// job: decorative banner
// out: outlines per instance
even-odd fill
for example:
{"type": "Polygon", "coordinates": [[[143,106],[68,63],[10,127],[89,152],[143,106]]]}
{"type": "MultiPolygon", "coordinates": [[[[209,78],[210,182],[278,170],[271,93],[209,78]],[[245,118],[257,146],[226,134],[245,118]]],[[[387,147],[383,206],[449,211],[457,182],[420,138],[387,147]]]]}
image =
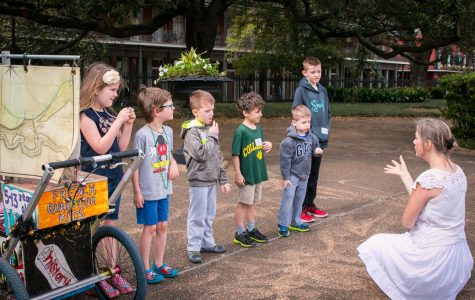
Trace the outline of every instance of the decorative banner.
{"type": "MultiPolygon", "coordinates": [[[[67,67],[28,66],[27,71],[24,70],[24,66],[8,65],[0,65],[0,174],[7,176],[33,178],[40,178],[43,173],[41,166],[46,163],[69,159],[74,150],[79,137],[79,101],[80,79],[79,68],[67,67]]],[[[62,169],[55,171],[52,182],[58,182],[62,174],[62,169]]]]}
{"type": "Polygon", "coordinates": [[[36,237],[27,237],[23,242],[26,287],[30,297],[34,297],[43,294],[61,286],[70,285],[76,282],[90,277],[93,273],[93,256],[91,230],[92,219],[81,221],[79,226],[65,226],[39,231],[40,240],[36,237]]]}

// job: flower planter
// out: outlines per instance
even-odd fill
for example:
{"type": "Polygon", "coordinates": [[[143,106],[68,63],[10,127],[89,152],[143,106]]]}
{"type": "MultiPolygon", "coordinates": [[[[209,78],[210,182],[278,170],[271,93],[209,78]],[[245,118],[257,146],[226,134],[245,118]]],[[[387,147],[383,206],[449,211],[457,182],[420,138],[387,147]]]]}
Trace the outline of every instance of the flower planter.
{"type": "Polygon", "coordinates": [[[173,99],[185,101],[183,102],[188,103],[189,97],[192,92],[198,89],[204,90],[210,92],[217,101],[218,101],[222,98],[223,82],[231,81],[231,79],[227,77],[181,77],[177,78],[172,78],[160,80],[158,84],[162,83],[167,84],[168,89],[172,94],[173,99]]]}

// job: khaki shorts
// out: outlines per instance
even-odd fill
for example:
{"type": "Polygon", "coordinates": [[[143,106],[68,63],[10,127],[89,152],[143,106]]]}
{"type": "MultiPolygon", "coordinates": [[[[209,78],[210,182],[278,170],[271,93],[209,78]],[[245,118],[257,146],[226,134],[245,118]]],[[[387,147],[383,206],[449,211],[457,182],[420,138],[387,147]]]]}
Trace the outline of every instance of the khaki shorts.
{"type": "Polygon", "coordinates": [[[258,183],[260,184],[250,185],[246,185],[243,187],[238,187],[238,197],[237,201],[248,205],[252,205],[256,203],[261,201],[262,195],[262,183],[258,183]]]}

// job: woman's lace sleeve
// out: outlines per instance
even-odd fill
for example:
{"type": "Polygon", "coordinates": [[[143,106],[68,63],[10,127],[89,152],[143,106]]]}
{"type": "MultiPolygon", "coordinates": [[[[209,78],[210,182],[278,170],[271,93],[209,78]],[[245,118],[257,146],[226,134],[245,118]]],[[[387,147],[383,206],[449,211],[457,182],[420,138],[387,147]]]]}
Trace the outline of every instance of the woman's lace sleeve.
{"type": "Polygon", "coordinates": [[[427,170],[419,175],[414,182],[411,189],[415,190],[418,182],[424,189],[444,188],[444,184],[445,182],[443,176],[441,176],[432,170],[427,170]]]}

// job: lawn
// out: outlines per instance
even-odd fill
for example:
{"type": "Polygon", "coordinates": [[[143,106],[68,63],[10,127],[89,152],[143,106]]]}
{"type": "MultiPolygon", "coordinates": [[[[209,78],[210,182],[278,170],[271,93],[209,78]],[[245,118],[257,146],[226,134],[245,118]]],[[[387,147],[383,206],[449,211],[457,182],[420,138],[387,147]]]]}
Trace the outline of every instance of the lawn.
{"type": "MultiPolygon", "coordinates": [[[[330,103],[330,109],[333,116],[348,116],[379,117],[437,117],[441,114],[440,109],[446,107],[446,101],[442,99],[433,99],[420,103],[330,103]]],[[[291,102],[268,102],[264,109],[263,115],[270,118],[275,117],[285,117],[290,115],[291,102]]],[[[215,114],[217,118],[231,118],[240,117],[235,107],[235,103],[216,103],[215,108],[215,114]]]]}

